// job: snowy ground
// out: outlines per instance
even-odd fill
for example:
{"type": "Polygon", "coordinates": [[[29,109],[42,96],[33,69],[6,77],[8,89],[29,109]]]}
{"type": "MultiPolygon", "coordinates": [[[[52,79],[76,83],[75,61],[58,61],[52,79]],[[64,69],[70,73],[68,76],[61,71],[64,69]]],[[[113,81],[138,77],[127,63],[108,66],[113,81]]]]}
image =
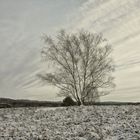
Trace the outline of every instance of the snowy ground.
{"type": "Polygon", "coordinates": [[[0,140],[43,140],[100,140],[140,140],[140,106],[94,106],[96,107],[91,106],[87,107],[88,106],[81,106],[79,107],[55,108],[48,109],[44,108],[36,109],[38,108],[28,108],[6,109],[0,109],[0,140]]]}

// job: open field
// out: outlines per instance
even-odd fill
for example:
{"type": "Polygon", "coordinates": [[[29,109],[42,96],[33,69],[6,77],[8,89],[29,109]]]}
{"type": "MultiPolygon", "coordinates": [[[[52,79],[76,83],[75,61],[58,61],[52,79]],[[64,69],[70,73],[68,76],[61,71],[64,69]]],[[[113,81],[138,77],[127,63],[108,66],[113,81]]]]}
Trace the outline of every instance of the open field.
{"type": "Polygon", "coordinates": [[[135,106],[133,105],[124,106],[88,106],[72,107],[50,108],[14,108],[0,109],[0,140],[29,140],[43,140],[41,139],[48,140],[140,140],[140,105],[135,106]]]}

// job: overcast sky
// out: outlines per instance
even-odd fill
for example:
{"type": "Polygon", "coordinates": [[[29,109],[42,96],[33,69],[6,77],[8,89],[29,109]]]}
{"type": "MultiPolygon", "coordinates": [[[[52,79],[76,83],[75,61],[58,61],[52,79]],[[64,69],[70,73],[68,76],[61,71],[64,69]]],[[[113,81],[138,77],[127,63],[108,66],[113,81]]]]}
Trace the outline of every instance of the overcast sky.
{"type": "Polygon", "coordinates": [[[57,99],[56,95],[57,89],[47,86],[42,86],[37,77],[35,75],[44,69],[44,62],[41,61],[40,51],[44,44],[40,37],[44,34],[54,35],[59,29],[63,28],[69,31],[76,31],[82,28],[93,32],[102,33],[108,39],[114,50],[113,55],[116,67],[115,77],[116,89],[109,95],[102,98],[102,100],[123,101],[140,101],[140,0],[70,0],[0,0],[0,96],[2,97],[21,98],[45,100],[53,100],[57,99]]]}

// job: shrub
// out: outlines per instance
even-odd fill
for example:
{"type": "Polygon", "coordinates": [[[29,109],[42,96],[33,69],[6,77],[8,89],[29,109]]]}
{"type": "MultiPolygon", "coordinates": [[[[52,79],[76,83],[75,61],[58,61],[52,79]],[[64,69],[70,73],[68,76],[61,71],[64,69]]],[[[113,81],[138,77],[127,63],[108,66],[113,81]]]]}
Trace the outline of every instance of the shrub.
{"type": "Polygon", "coordinates": [[[75,105],[75,103],[73,99],[69,96],[68,96],[64,98],[63,102],[63,106],[71,106],[75,105]]]}

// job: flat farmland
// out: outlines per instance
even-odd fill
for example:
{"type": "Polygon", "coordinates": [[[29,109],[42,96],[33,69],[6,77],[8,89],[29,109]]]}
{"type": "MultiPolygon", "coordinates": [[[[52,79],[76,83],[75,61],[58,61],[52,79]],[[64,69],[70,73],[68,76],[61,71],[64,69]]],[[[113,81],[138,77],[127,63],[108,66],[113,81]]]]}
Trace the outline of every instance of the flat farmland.
{"type": "Polygon", "coordinates": [[[50,108],[8,108],[0,109],[0,140],[58,140],[140,140],[140,105],[127,105],[117,106],[81,106],[50,108]]]}

